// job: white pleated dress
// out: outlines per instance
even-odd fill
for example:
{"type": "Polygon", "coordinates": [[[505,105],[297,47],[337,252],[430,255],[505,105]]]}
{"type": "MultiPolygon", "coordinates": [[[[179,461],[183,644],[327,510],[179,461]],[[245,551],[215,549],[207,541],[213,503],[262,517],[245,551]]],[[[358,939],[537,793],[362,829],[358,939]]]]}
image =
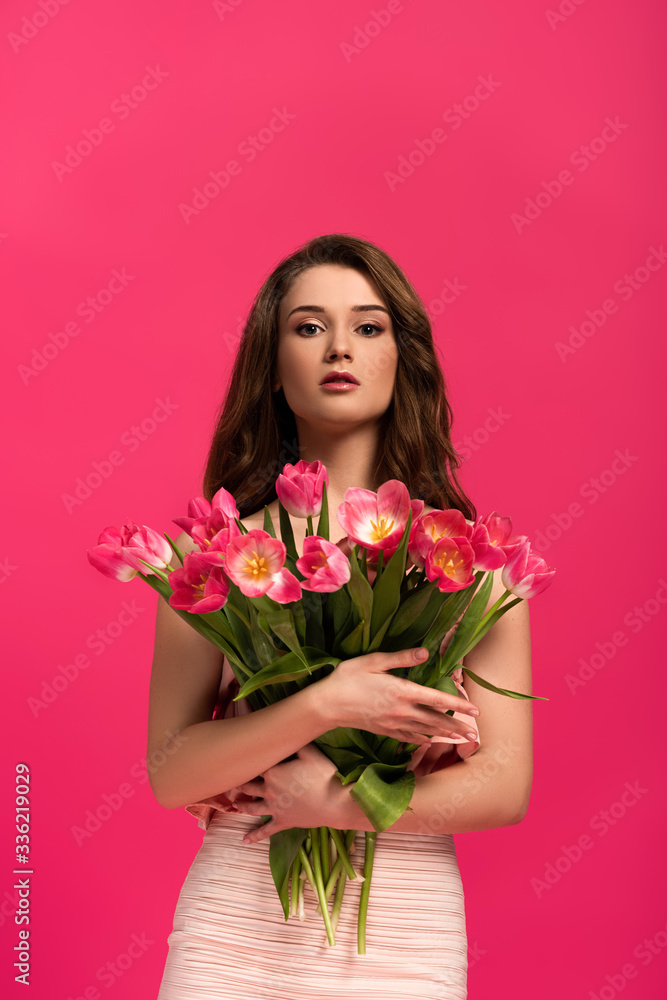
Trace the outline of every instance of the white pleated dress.
{"type": "MultiPolygon", "coordinates": [[[[337,1000],[345,998],[380,1000],[462,1000],[467,997],[467,943],[464,894],[452,835],[382,831],[377,838],[367,917],[366,955],[357,955],[357,914],[361,882],[347,881],[334,946],[329,946],[321,915],[316,912],[317,898],[307,881],[304,890],[305,920],[292,915],[286,922],[269,867],[269,838],[248,846],[242,843],[243,834],[261,824],[259,817],[235,812],[234,802],[249,797],[234,789],[184,808],[197,819],[205,834],[178,896],[165,966],[157,1000],[337,1000]]],[[[455,762],[454,743],[460,757],[469,756],[479,748],[479,742],[436,738],[414,752],[411,768],[419,776],[455,762]]],[[[225,659],[216,718],[249,712],[247,701],[232,702],[239,687],[225,659]]],[[[363,869],[364,832],[357,832],[352,860],[357,869],[363,869]]],[[[466,697],[460,670],[453,676],[462,695],[466,697]]],[[[477,727],[471,717],[463,716],[473,730],[477,727]]]]}

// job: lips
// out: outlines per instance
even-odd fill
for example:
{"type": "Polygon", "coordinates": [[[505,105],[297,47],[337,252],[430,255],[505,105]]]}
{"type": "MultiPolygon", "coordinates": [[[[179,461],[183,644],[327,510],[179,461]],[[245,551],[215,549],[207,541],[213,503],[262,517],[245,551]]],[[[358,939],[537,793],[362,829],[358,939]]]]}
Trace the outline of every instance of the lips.
{"type": "Polygon", "coordinates": [[[320,385],[330,382],[349,382],[355,384],[360,384],[354,375],[347,371],[332,371],[321,380],[320,385]]]}

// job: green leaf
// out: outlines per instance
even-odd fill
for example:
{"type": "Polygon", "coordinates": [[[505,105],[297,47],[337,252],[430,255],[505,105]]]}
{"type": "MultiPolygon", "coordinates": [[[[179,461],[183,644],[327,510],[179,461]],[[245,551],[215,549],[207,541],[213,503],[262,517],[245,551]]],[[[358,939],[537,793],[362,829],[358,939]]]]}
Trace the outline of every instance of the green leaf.
{"type": "Polygon", "coordinates": [[[277,653],[276,647],[260,626],[258,613],[251,600],[248,598],[246,605],[251,625],[251,637],[254,649],[259,663],[264,667],[275,660],[277,653]]]}
{"type": "MultiPolygon", "coordinates": [[[[302,598],[291,604],[289,610],[293,617],[295,633],[299,647],[307,645],[307,623],[302,598]]],[[[317,645],[323,645],[323,642],[317,645]]]]}
{"type": "Polygon", "coordinates": [[[278,498],[281,538],[286,547],[287,556],[295,561],[299,558],[295,543],[293,530],[289,514],[278,498]]]}
{"type": "Polygon", "coordinates": [[[460,658],[461,659],[471,651],[501,617],[509,610],[523,599],[518,597],[512,600],[495,611],[489,618],[474,634],[460,658]]]}
{"type": "Polygon", "coordinates": [[[273,631],[285,644],[294,653],[305,663],[305,658],[302,651],[302,646],[296,632],[294,617],[290,609],[283,607],[278,610],[266,613],[265,617],[270,627],[273,631]]]}
{"type": "Polygon", "coordinates": [[[363,639],[367,624],[366,620],[362,618],[358,625],[349,634],[339,641],[338,646],[347,658],[352,658],[363,654],[363,639]]]}
{"type": "Polygon", "coordinates": [[[443,638],[456,621],[465,607],[472,599],[479,580],[475,580],[470,586],[462,590],[451,593],[443,603],[428,631],[419,644],[428,649],[430,655],[427,660],[411,669],[407,677],[417,683],[427,683],[427,678],[431,679],[433,675],[433,664],[432,659],[439,651],[443,638]]]}
{"type": "Polygon", "coordinates": [[[483,687],[494,692],[518,699],[549,700],[548,698],[510,691],[496,686],[481,678],[464,665],[461,664],[463,671],[467,674],[477,683],[483,687]]]}
{"type": "Polygon", "coordinates": [[[264,515],[263,530],[267,532],[271,537],[276,538],[276,534],[275,529],[268,505],[265,505],[264,510],[264,515]]]}
{"type": "Polygon", "coordinates": [[[317,534],[321,537],[330,541],[328,509],[328,494],[326,480],[323,483],[323,491],[322,506],[317,530],[317,534]]]}
{"type": "Polygon", "coordinates": [[[367,765],[365,764],[360,764],[352,771],[347,774],[342,773],[338,770],[335,774],[341,781],[342,785],[346,785],[357,781],[364,771],[367,765]]]}
{"type": "Polygon", "coordinates": [[[408,807],[414,791],[415,783],[415,772],[405,770],[405,765],[389,765],[381,763],[373,763],[367,767],[350,790],[351,796],[370,820],[376,832],[382,832],[398,820],[408,807]]]}
{"type": "Polygon", "coordinates": [[[345,773],[357,767],[360,763],[364,763],[362,755],[351,750],[330,746],[323,746],[316,740],[317,744],[331,761],[336,764],[337,768],[345,773]]]}
{"type": "MultiPolygon", "coordinates": [[[[366,577],[359,566],[354,548],[353,547],[350,558],[351,574],[350,580],[345,585],[357,615],[363,621],[369,624],[372,613],[373,601],[373,591],[366,577]]],[[[370,625],[364,629],[364,639],[367,639],[370,625]]],[[[367,642],[362,642],[364,649],[367,642]]]]}
{"type": "Polygon", "coordinates": [[[289,917],[289,874],[291,866],[308,833],[308,829],[292,828],[269,835],[269,863],[273,879],[280,898],[286,922],[289,917]]]}
{"type": "Polygon", "coordinates": [[[433,596],[441,597],[435,582],[430,582],[425,586],[409,591],[407,595],[401,602],[391,621],[387,634],[390,637],[400,635],[416,622],[429,604],[433,596]]]}
{"type": "Polygon", "coordinates": [[[470,603],[457,627],[454,635],[443,655],[441,667],[444,672],[448,673],[452,665],[456,664],[462,657],[479,624],[485,613],[491,592],[494,578],[492,572],[479,571],[475,576],[478,581],[485,576],[480,588],[470,603]]]}
{"type": "Polygon", "coordinates": [[[282,655],[266,666],[256,672],[243,685],[234,699],[235,702],[256,690],[272,684],[296,680],[311,674],[329,664],[335,667],[341,660],[310,647],[305,647],[303,653],[308,657],[305,659],[292,652],[282,655]]]}
{"type": "Polygon", "coordinates": [[[323,626],[323,616],[322,593],[303,589],[301,602],[304,618],[304,644],[315,646],[319,648],[325,648],[326,644],[323,626]]]}
{"type": "Polygon", "coordinates": [[[352,604],[351,598],[345,586],[338,590],[328,594],[327,609],[333,621],[333,627],[335,635],[345,634],[344,627],[351,618],[352,604]]]}
{"type": "Polygon", "coordinates": [[[180,549],[176,545],[172,540],[169,535],[165,533],[165,537],[170,545],[172,549],[182,564],[184,563],[184,555],[180,549]]]}

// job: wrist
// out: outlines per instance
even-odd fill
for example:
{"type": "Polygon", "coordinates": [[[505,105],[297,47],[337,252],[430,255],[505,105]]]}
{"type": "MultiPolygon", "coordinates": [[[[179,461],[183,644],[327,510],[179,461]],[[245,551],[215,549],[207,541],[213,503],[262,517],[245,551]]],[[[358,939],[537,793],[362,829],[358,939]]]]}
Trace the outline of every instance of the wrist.
{"type": "Polygon", "coordinates": [[[374,829],[367,816],[352,797],[351,790],[354,786],[355,782],[343,785],[337,777],[340,788],[337,803],[337,812],[339,819],[339,829],[352,830],[366,830],[371,831],[374,829]]]}
{"type": "Polygon", "coordinates": [[[339,724],[335,717],[335,707],[330,697],[328,688],[323,687],[327,678],[322,678],[321,680],[313,682],[301,690],[305,697],[307,715],[313,722],[317,731],[313,739],[337,727],[339,724]]]}

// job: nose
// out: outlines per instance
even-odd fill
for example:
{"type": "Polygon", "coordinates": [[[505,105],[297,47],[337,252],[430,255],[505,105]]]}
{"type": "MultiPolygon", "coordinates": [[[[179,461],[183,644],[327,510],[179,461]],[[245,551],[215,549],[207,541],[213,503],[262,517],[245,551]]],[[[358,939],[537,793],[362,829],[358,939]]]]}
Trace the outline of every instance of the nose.
{"type": "Polygon", "coordinates": [[[336,325],[332,329],[331,338],[326,351],[326,357],[327,361],[331,361],[336,358],[343,357],[341,358],[352,359],[352,345],[351,334],[341,326],[336,325]]]}

